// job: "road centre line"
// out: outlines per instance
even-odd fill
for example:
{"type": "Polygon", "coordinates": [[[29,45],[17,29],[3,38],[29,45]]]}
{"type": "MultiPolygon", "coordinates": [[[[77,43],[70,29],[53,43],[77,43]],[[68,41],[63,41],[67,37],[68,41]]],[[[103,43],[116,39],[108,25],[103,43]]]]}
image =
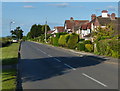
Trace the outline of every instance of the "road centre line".
{"type": "Polygon", "coordinates": [[[55,58],[53,58],[59,62],[61,62],[59,59],[55,58]]]}
{"type": "Polygon", "coordinates": [[[76,69],[65,63],[63,64],[65,65],[73,70],[77,70],[76,69]]]}
{"type": "Polygon", "coordinates": [[[81,74],[88,78],[96,82],[105,87],[109,87],[108,86],[97,80],[91,77],[84,73],[81,74]]]}

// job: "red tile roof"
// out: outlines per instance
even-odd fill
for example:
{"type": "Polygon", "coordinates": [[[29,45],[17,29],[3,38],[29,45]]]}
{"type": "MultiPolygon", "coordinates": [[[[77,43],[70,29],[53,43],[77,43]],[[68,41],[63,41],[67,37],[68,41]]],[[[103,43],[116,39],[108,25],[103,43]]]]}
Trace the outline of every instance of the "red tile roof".
{"type": "Polygon", "coordinates": [[[74,27],[79,27],[83,24],[89,22],[89,20],[66,20],[65,23],[67,27],[67,29],[72,29],[74,27]]]}
{"type": "Polygon", "coordinates": [[[81,29],[86,30],[87,29],[91,29],[91,23],[86,23],[82,25],[81,28],[81,29]]]}
{"type": "Polygon", "coordinates": [[[57,32],[64,32],[64,27],[62,26],[58,26],[53,28],[55,28],[59,31],[57,32]]]}
{"type": "Polygon", "coordinates": [[[47,34],[50,34],[55,31],[48,31],[47,34]]]}

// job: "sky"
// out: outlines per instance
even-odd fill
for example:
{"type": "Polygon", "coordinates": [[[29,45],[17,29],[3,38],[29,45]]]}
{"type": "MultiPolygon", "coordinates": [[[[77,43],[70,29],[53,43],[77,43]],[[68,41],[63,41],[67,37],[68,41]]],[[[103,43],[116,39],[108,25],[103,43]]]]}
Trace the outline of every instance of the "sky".
{"type": "Polygon", "coordinates": [[[0,19],[2,18],[2,34],[3,38],[5,36],[9,36],[10,34],[10,22],[12,21],[16,22],[13,24],[12,22],[11,27],[11,29],[15,29],[19,25],[24,32],[24,36],[25,35],[29,32],[32,25],[35,24],[41,24],[41,25],[45,24],[46,18],[47,16],[47,20],[48,24],[52,30],[54,27],[55,26],[64,26],[64,21],[70,19],[70,17],[72,17],[76,20],[90,20],[91,18],[91,14],[96,14],[97,16],[101,15],[101,11],[104,10],[108,10],[110,15],[112,13],[116,13],[117,16],[118,14],[118,9],[117,11],[118,6],[118,2],[30,2],[27,1],[23,2],[2,2],[2,17],[1,16],[0,19]]]}

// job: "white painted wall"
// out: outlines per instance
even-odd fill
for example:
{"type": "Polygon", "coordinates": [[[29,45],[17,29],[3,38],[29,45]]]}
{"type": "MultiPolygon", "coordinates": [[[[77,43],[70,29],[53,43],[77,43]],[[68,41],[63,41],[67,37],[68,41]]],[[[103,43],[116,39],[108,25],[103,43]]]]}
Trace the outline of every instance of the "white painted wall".
{"type": "Polygon", "coordinates": [[[104,18],[108,17],[108,14],[107,13],[102,13],[102,17],[106,17],[104,18]]]}

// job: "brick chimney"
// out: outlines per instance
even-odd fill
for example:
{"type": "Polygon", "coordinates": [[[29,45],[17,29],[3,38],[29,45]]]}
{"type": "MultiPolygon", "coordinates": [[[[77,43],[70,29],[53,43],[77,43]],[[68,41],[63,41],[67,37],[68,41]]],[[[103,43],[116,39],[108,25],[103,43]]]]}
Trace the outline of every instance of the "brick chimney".
{"type": "Polygon", "coordinates": [[[112,13],[111,16],[111,20],[115,20],[115,15],[116,17],[115,13],[112,13]]]}
{"type": "Polygon", "coordinates": [[[108,11],[107,10],[103,10],[102,13],[102,17],[106,18],[107,16],[108,18],[108,11]]]}
{"type": "Polygon", "coordinates": [[[96,15],[94,14],[91,15],[91,20],[95,19],[96,17],[96,15]]]}
{"type": "Polygon", "coordinates": [[[72,17],[70,17],[70,20],[74,20],[74,18],[72,17]]]}

